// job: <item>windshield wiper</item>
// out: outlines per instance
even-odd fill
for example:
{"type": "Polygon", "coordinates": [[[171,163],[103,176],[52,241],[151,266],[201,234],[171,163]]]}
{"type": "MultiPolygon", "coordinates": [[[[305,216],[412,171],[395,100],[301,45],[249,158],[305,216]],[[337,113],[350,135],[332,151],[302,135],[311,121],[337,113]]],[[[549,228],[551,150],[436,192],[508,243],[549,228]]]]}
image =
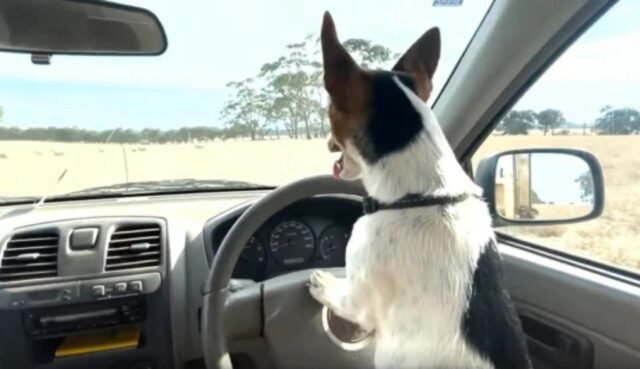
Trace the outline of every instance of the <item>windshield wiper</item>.
{"type": "Polygon", "coordinates": [[[130,195],[135,194],[163,192],[186,192],[202,190],[227,190],[250,189],[263,189],[272,187],[263,185],[240,181],[222,180],[179,179],[175,180],[151,181],[122,183],[106,186],[95,187],[56,196],[51,196],[50,199],[56,199],[92,195],[126,194],[130,195]]]}

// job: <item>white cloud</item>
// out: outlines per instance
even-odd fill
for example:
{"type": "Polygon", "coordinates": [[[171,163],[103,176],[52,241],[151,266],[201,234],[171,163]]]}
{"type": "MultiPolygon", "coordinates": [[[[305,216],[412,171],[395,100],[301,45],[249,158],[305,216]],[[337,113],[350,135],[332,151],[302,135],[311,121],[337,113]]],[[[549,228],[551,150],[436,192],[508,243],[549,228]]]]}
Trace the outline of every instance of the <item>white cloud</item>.
{"type": "Polygon", "coordinates": [[[556,64],[552,66],[545,75],[545,79],[556,82],[565,82],[590,80],[631,83],[640,81],[640,30],[615,35],[611,37],[584,43],[578,42],[566,52],[556,64]]]}

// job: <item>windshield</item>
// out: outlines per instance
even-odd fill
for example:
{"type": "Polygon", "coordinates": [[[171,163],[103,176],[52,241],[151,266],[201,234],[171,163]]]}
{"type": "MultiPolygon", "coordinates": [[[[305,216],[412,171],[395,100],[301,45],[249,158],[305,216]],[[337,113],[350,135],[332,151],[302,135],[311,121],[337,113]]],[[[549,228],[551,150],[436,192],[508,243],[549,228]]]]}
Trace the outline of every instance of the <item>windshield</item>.
{"type": "Polygon", "coordinates": [[[152,10],[163,23],[169,43],[166,53],[157,57],[91,57],[54,55],[49,66],[34,65],[27,54],[0,53],[0,203],[73,193],[79,194],[174,190],[180,188],[248,188],[259,185],[275,186],[310,175],[329,173],[334,159],[327,149],[328,124],[325,114],[326,98],[322,85],[320,58],[317,36],[324,10],[330,10],[336,22],[341,39],[359,62],[370,68],[390,67],[407,47],[431,26],[440,26],[443,49],[432,96],[436,97],[490,6],[490,0],[456,1],[421,0],[321,1],[280,0],[198,1],[149,0],[126,2],[152,10]]]}

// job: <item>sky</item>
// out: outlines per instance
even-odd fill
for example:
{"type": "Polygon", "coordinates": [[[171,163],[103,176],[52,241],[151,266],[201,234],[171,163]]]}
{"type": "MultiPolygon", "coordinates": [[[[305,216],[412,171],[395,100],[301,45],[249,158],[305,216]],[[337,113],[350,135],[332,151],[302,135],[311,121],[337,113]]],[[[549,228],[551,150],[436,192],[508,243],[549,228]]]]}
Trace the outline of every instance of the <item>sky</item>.
{"type": "MultiPolygon", "coordinates": [[[[0,53],[0,104],[6,110],[2,125],[22,127],[45,126],[75,126],[88,129],[135,128],[153,128],[170,129],[183,126],[220,125],[219,113],[229,92],[225,83],[254,76],[262,64],[283,55],[285,45],[302,40],[307,34],[319,31],[323,12],[328,9],[332,13],[342,40],[354,37],[368,39],[389,47],[395,52],[402,52],[425,31],[432,26],[439,26],[442,34],[442,56],[434,82],[436,94],[448,77],[490,4],[489,0],[468,0],[458,7],[434,7],[432,0],[327,0],[242,0],[226,1],[204,0],[183,1],[167,0],[139,0],[125,2],[152,10],[163,23],[169,42],[168,50],[160,57],[100,57],[54,56],[50,66],[34,66],[26,54],[0,53]]],[[[593,121],[603,105],[640,107],[636,97],[640,79],[640,49],[628,46],[640,44],[640,27],[635,19],[640,12],[640,1],[622,1],[563,56],[516,106],[538,110],[550,107],[563,110],[568,120],[574,122],[593,121]]]]}
{"type": "MultiPolygon", "coordinates": [[[[543,201],[548,203],[550,202],[558,204],[583,203],[581,196],[582,193],[579,182],[575,180],[585,173],[590,171],[588,164],[582,159],[576,156],[564,154],[550,153],[536,153],[531,156],[531,188],[539,197],[543,201]]],[[[499,159],[497,172],[504,176],[513,176],[513,166],[515,157],[512,155],[505,155],[499,159]]]]}
{"type": "Polygon", "coordinates": [[[615,108],[631,107],[640,110],[640,101],[638,97],[640,90],[640,26],[638,21],[640,13],[640,0],[623,0],[618,3],[579,38],[546,72],[519,101],[514,108],[538,111],[548,108],[560,109],[569,122],[591,124],[600,115],[599,110],[606,105],[610,105],[615,108]]]}
{"type": "Polygon", "coordinates": [[[588,164],[582,159],[572,155],[556,154],[549,154],[537,153],[532,156],[531,161],[531,182],[532,190],[535,191],[542,201],[551,202],[558,204],[581,203],[583,202],[580,197],[582,193],[579,182],[575,180],[585,173],[590,171],[588,164]]]}

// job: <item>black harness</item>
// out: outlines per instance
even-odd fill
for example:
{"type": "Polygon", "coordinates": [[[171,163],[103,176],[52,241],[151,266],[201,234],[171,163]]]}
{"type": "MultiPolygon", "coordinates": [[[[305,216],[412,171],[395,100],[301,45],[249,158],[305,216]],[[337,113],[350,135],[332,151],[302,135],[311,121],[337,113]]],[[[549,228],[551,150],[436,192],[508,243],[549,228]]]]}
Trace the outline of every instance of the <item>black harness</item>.
{"type": "Polygon", "coordinates": [[[363,210],[364,214],[371,214],[381,210],[394,210],[411,208],[422,207],[435,206],[450,205],[458,203],[472,197],[477,198],[477,196],[468,194],[463,194],[455,196],[437,196],[414,194],[409,194],[394,202],[390,203],[382,203],[374,198],[369,196],[363,198],[363,210]]]}

